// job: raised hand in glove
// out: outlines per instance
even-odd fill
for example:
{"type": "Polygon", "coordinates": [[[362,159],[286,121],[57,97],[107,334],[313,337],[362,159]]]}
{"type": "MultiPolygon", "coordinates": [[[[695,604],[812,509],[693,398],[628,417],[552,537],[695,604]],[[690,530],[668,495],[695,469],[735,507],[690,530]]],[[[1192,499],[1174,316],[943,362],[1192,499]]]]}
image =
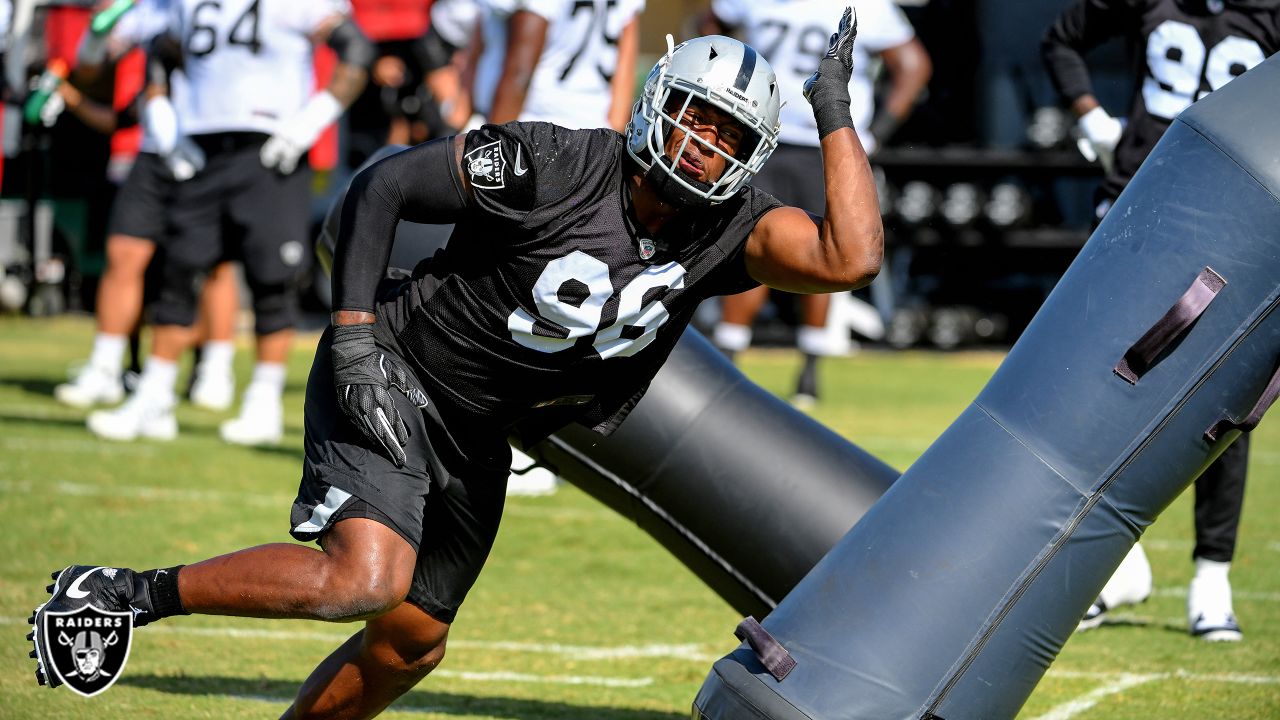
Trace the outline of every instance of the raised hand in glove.
{"type": "Polygon", "coordinates": [[[424,393],[415,386],[409,372],[395,356],[384,353],[376,344],[372,324],[334,325],[332,337],[331,356],[339,405],[350,420],[374,443],[381,446],[399,468],[408,461],[404,448],[408,440],[408,432],[390,393],[393,388],[401,393],[419,408],[426,408],[428,401],[424,393]]]}
{"type": "Polygon", "coordinates": [[[827,53],[820,62],[818,70],[805,81],[803,88],[803,94],[813,107],[820,138],[842,127],[853,127],[850,111],[851,100],[848,87],[853,69],[852,52],[857,33],[857,21],[851,7],[846,7],[836,33],[831,36],[827,53]]]}

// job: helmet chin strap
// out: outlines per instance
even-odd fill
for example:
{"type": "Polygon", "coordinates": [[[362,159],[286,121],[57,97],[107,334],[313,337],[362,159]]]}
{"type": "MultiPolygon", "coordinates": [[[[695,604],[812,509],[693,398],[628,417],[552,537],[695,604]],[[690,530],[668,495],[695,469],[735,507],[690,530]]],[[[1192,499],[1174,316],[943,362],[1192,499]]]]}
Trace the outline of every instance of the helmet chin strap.
{"type": "Polygon", "coordinates": [[[651,163],[644,176],[646,181],[664,201],[681,209],[692,209],[709,207],[714,204],[707,198],[692,191],[678,182],[673,175],[678,173],[684,181],[704,192],[710,192],[711,185],[692,178],[677,167],[670,167],[675,163],[664,154],[651,163]]]}

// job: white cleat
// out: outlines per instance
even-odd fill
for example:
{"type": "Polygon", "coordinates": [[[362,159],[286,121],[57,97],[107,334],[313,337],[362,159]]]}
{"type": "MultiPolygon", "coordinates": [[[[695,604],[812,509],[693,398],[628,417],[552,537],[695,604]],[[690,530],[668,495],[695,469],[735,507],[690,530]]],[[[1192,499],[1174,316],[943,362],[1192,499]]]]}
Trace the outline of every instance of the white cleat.
{"type": "Polygon", "coordinates": [[[190,391],[190,399],[193,405],[207,410],[218,411],[225,411],[230,407],[234,399],[235,386],[233,376],[229,373],[201,370],[197,367],[197,374],[190,391]]]}
{"type": "Polygon", "coordinates": [[[283,414],[282,399],[273,393],[256,392],[252,387],[246,390],[239,417],[223,422],[220,427],[220,434],[223,440],[228,443],[247,446],[276,445],[283,440],[283,414]]]}
{"type": "Polygon", "coordinates": [[[120,441],[131,441],[141,438],[166,441],[176,439],[178,430],[173,411],[173,401],[150,393],[136,393],[117,409],[94,411],[87,418],[88,429],[95,435],[104,439],[120,441]]]}
{"type": "Polygon", "coordinates": [[[1136,605],[1146,601],[1153,591],[1153,578],[1149,562],[1139,542],[1135,543],[1077,626],[1077,632],[1093,629],[1103,624],[1109,611],[1127,605],[1136,605]]]}
{"type": "Polygon", "coordinates": [[[115,404],[124,399],[124,390],[119,371],[102,368],[91,364],[85,364],[71,382],[57,385],[54,390],[54,398],[62,404],[78,408],[86,408],[99,404],[115,404]]]}
{"type": "Polygon", "coordinates": [[[1192,578],[1188,594],[1188,617],[1190,634],[1208,642],[1239,642],[1244,637],[1235,616],[1232,607],[1232,595],[1229,581],[1209,581],[1199,578],[1192,578]]]}

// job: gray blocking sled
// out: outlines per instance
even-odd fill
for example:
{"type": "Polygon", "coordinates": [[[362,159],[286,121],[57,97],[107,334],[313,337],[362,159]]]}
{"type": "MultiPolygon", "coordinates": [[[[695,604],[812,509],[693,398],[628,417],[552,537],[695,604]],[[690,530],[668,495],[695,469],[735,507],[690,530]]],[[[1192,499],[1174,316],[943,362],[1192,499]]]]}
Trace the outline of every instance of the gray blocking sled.
{"type": "Polygon", "coordinates": [[[751,382],[702,336],[690,328],[683,337],[641,401],[620,428],[606,440],[585,427],[572,425],[526,451],[536,460],[624,516],[652,535],[734,608],[745,615],[767,614],[883,494],[899,473],[751,382]]]}
{"type": "Polygon", "coordinates": [[[747,641],[715,664],[694,702],[694,716],[709,720],[994,719],[1015,717],[1089,605],[1140,534],[1240,432],[1254,426],[1280,389],[1280,199],[1280,60],[1277,55],[1191,107],[1174,122],[978,398],[762,623],[744,622],[738,633],[747,641]]]}

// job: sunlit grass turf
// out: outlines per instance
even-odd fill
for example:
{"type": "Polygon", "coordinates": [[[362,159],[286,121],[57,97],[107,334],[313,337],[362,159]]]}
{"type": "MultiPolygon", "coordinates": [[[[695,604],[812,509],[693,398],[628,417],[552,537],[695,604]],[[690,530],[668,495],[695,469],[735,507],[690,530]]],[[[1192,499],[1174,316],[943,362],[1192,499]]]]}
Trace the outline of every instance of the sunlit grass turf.
{"type": "MultiPolygon", "coordinates": [[[[76,318],[47,321],[0,319],[0,718],[173,718],[276,717],[313,666],[354,626],[200,617],[180,618],[139,630],[124,678],[105,694],[91,700],[34,685],[25,618],[42,597],[48,571],[76,561],[146,567],[182,563],[253,544],[287,540],[287,516],[299,473],[302,389],[315,337],[303,341],[291,360],[285,447],[269,451],[227,447],[216,438],[220,415],[183,407],[179,414],[183,435],[174,443],[105,444],[83,430],[83,412],[62,408],[50,399],[51,388],[89,348],[90,322],[76,318]]],[[[455,626],[449,656],[438,673],[398,703],[386,717],[655,720],[683,718],[713,659],[732,648],[737,615],[647,536],[570,486],[548,498],[513,498],[490,562],[455,626]],[[653,657],[617,657],[591,649],[677,645],[653,657]]],[[[1256,433],[1241,541],[1232,577],[1246,640],[1238,645],[1205,645],[1185,635],[1184,605],[1192,534],[1189,494],[1180,498],[1145,536],[1157,583],[1157,595],[1140,607],[1123,609],[1111,626],[1072,638],[1022,714],[1036,719],[1071,701],[1098,700],[1076,718],[1280,718],[1280,424],[1272,417],[1256,433]],[[1132,688],[1106,694],[1126,673],[1141,676],[1132,688]]],[[[906,468],[972,399],[1001,360],[999,353],[869,353],[825,363],[821,376],[824,400],[812,414],[898,468],[906,468]]],[[[752,351],[743,356],[743,368],[769,390],[786,395],[798,362],[790,351],[752,351]]],[[[242,382],[249,374],[249,355],[241,349],[238,368],[242,382]]]]}

